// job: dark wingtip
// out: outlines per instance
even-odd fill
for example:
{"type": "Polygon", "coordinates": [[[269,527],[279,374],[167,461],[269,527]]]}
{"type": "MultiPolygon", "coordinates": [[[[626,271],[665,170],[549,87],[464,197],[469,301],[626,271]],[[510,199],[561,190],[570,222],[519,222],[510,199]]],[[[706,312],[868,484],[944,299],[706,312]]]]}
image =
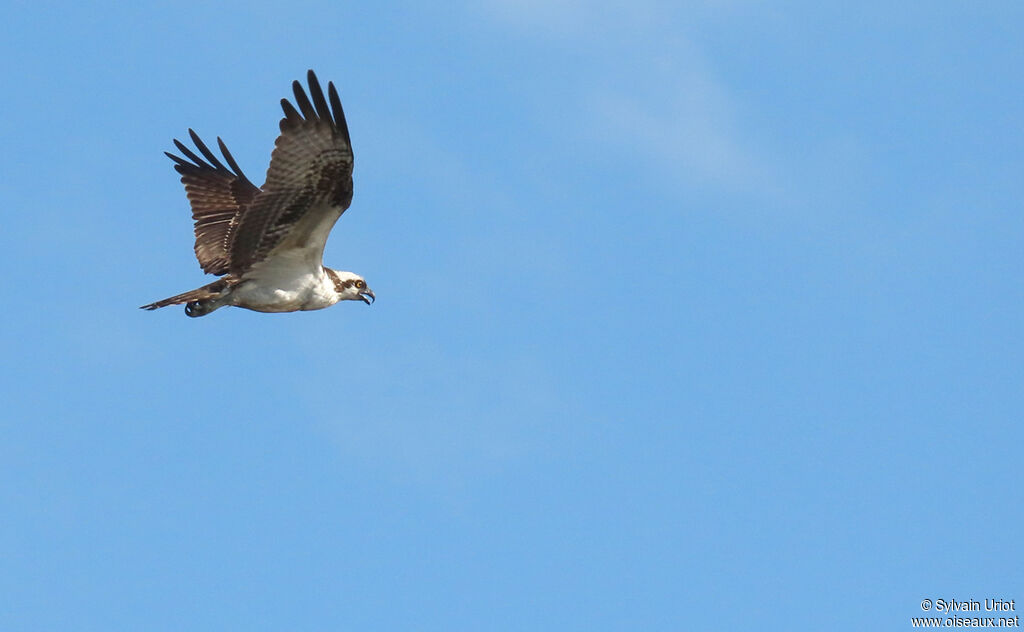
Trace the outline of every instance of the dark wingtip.
{"type": "Polygon", "coordinates": [[[325,97],[321,86],[312,70],[310,70],[308,76],[309,88],[310,96],[318,118],[323,121],[329,124],[333,124],[331,110],[325,97]]]}
{"type": "Polygon", "coordinates": [[[174,139],[174,144],[185,157],[193,162],[195,166],[202,168],[213,168],[197,155],[183,143],[177,139],[174,139]]]}
{"type": "Polygon", "coordinates": [[[335,125],[341,132],[346,141],[351,145],[351,141],[348,128],[340,98],[333,82],[328,82],[328,95],[335,125]]]}
{"type": "Polygon", "coordinates": [[[215,168],[222,171],[227,171],[227,170],[212,151],[206,146],[197,133],[190,128],[189,131],[192,141],[209,163],[215,168]]]}
{"type": "Polygon", "coordinates": [[[197,168],[195,165],[180,157],[169,152],[164,152],[167,157],[171,159],[175,163],[173,167],[179,174],[184,175],[194,172],[197,168]]]}
{"type": "Polygon", "coordinates": [[[231,168],[238,177],[244,181],[248,181],[237,163],[229,151],[221,137],[217,136],[217,142],[220,150],[231,168]]]}
{"type": "Polygon", "coordinates": [[[315,120],[317,115],[315,110],[300,82],[296,80],[293,83],[293,91],[297,106],[306,120],[315,120]]]}
{"type": "Polygon", "coordinates": [[[301,119],[301,116],[294,106],[286,99],[282,97],[281,102],[281,106],[287,119],[301,119]]]}
{"type": "Polygon", "coordinates": [[[322,121],[334,128],[336,133],[340,132],[345,141],[351,146],[351,140],[345,116],[337,90],[333,82],[328,82],[326,98],[314,69],[307,69],[307,76],[309,95],[298,80],[291,82],[295,102],[294,106],[288,99],[281,99],[281,106],[286,117],[280,121],[280,128],[283,133],[295,125],[301,125],[308,121],[322,121]]]}

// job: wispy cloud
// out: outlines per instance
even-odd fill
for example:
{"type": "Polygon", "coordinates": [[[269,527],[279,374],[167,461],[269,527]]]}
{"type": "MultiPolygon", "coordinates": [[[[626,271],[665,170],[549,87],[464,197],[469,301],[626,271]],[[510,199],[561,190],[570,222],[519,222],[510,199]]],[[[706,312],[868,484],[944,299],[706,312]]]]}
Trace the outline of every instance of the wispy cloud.
{"type": "Polygon", "coordinates": [[[590,104],[592,130],[598,130],[612,142],[641,159],[658,163],[680,178],[696,182],[734,187],[749,191],[767,191],[773,187],[773,178],[765,160],[754,146],[746,140],[737,122],[735,102],[728,92],[691,54],[662,61],[647,69],[648,78],[641,86],[615,87],[593,94],[590,104]]]}
{"type": "MultiPolygon", "coordinates": [[[[700,48],[676,27],[679,22],[678,9],[656,2],[583,2],[564,0],[555,2],[491,0],[486,5],[492,18],[519,30],[569,43],[588,52],[588,66],[579,70],[594,76],[578,83],[579,110],[585,116],[575,121],[576,133],[587,141],[619,153],[672,181],[714,186],[747,193],[770,195],[781,190],[773,161],[743,132],[741,106],[727,84],[721,80],[700,48]]],[[[720,2],[701,3],[705,9],[719,7],[720,2]]]]}

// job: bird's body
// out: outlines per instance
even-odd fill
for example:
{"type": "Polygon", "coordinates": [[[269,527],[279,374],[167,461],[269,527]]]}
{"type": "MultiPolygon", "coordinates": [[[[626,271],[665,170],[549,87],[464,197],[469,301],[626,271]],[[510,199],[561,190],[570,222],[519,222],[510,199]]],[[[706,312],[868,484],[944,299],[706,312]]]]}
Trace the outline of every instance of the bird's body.
{"type": "Polygon", "coordinates": [[[308,72],[311,101],[297,81],[292,85],[299,111],[282,98],[284,114],[264,186],[258,188],[248,181],[219,137],[218,145],[230,168],[224,165],[191,129],[190,135],[202,158],[176,139],[175,144],[188,160],[169,153],[183,179],[195,222],[195,253],[203,270],[222,277],[207,285],[142,307],[150,310],[184,302],[188,316],[203,316],[223,306],[235,306],[262,312],[286,312],[322,309],[343,300],[361,300],[368,304],[376,297],[359,274],[329,269],[322,264],[323,247],[336,221],[349,206],[352,195],[352,149],[346,122],[333,82],[328,84],[329,105],[312,70],[308,72]]]}
{"type": "Polygon", "coordinates": [[[316,270],[311,267],[303,254],[285,253],[269,261],[255,265],[247,275],[245,280],[232,291],[233,304],[263,312],[284,312],[313,310],[325,308],[335,304],[341,299],[325,269],[316,270]]]}

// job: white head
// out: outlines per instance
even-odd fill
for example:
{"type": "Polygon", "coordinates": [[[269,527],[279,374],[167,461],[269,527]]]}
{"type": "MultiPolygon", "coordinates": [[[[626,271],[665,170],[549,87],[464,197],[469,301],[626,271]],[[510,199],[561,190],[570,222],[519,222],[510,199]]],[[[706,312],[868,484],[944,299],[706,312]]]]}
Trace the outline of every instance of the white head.
{"type": "Polygon", "coordinates": [[[325,269],[332,282],[339,301],[344,300],[360,300],[369,305],[375,300],[375,294],[368,286],[362,277],[354,273],[345,271],[333,270],[329,268],[325,269]]]}

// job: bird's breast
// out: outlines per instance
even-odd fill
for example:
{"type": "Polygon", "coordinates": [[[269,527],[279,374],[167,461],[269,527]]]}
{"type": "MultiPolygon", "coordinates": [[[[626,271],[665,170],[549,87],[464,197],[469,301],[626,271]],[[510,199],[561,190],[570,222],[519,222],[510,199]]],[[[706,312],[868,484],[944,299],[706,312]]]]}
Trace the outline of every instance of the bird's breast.
{"type": "Polygon", "coordinates": [[[263,312],[285,312],[321,309],[334,303],[334,291],[320,265],[312,266],[307,253],[294,249],[268,258],[256,265],[242,277],[242,281],[232,293],[233,305],[263,312]]]}

